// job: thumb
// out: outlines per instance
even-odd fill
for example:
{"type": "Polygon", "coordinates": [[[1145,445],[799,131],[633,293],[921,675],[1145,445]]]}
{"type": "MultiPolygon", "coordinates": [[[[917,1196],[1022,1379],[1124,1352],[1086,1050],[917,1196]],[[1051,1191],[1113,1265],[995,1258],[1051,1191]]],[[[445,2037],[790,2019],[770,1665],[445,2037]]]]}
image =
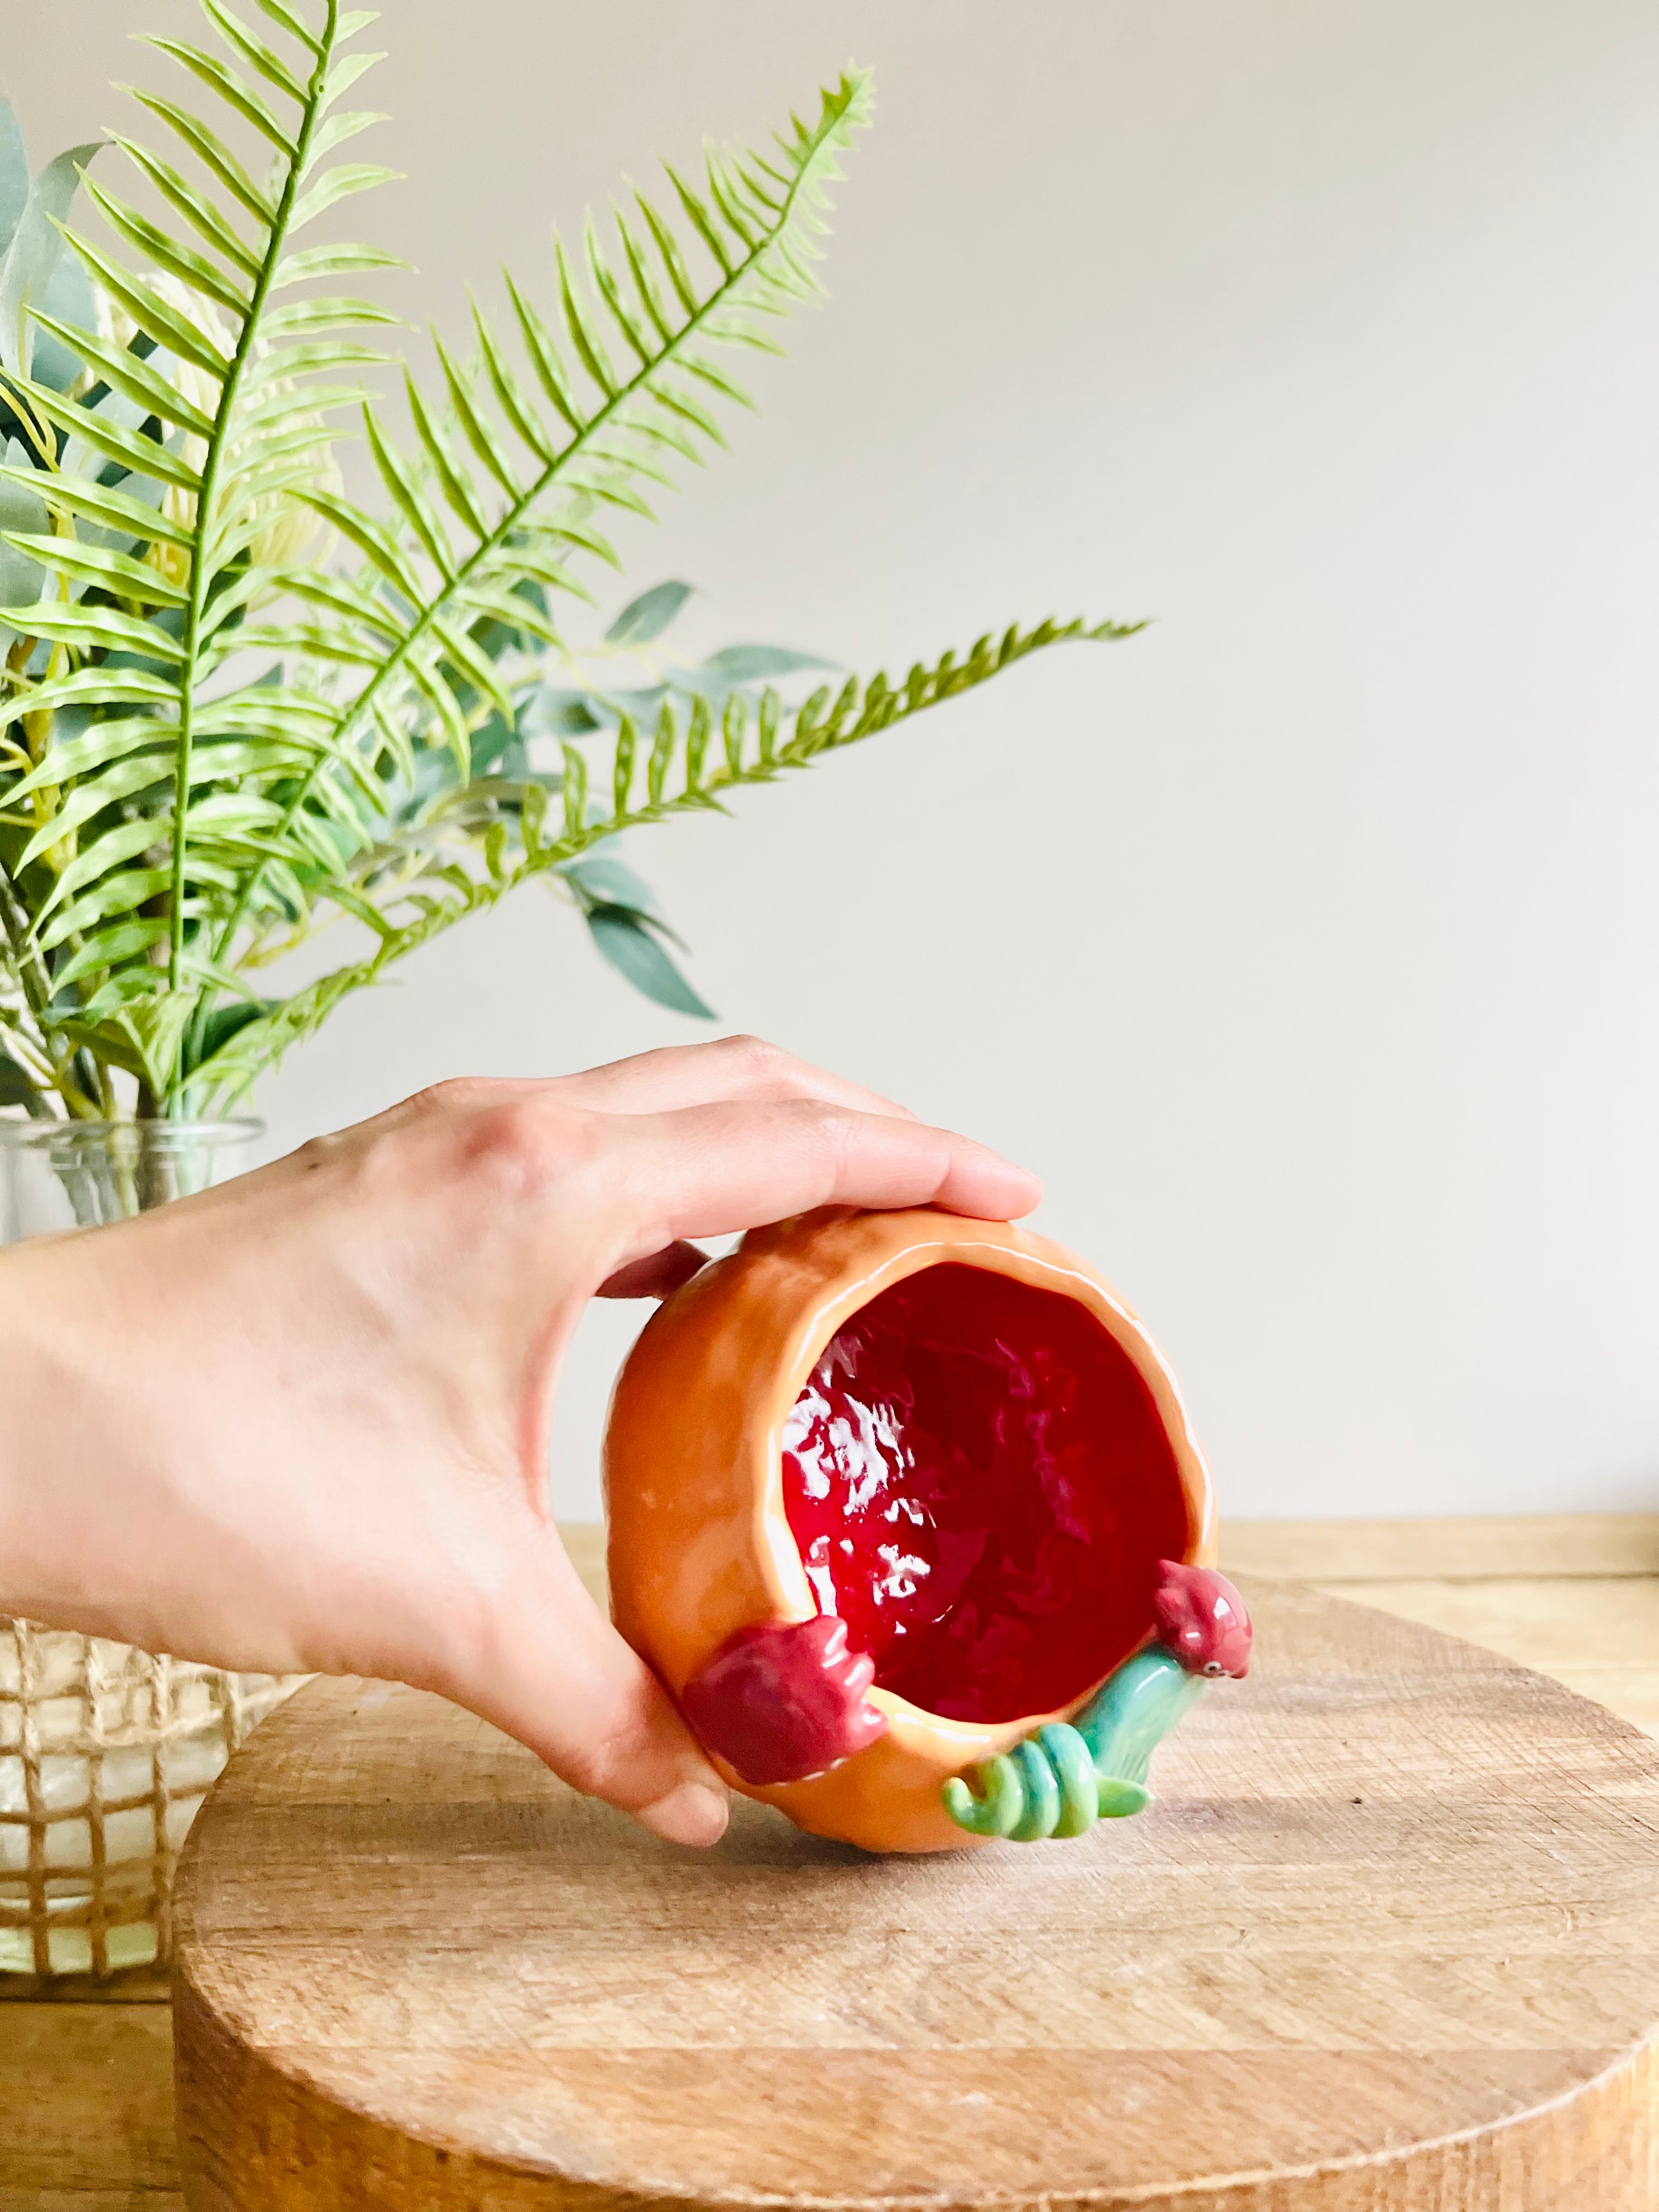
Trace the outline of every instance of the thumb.
{"type": "Polygon", "coordinates": [[[521,1547],[506,1587],[498,1590],[487,1636],[474,1663],[445,1686],[451,1698],[521,1741],[572,1787],[616,1806],[668,1841],[704,1848],[718,1842],[727,1824],[729,1794],[656,1678],[597,1608],[554,1530],[539,1524],[521,1547]]]}

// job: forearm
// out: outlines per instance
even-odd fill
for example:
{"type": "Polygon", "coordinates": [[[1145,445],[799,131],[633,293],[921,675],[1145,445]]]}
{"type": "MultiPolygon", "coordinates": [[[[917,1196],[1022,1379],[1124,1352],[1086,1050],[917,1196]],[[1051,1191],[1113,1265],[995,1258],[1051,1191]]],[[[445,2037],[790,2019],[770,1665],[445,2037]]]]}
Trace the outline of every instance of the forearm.
{"type": "MultiPolygon", "coordinates": [[[[32,1239],[0,1256],[0,1612],[245,1672],[354,1671],[350,1644],[395,1673],[419,1632],[369,1600],[378,1572],[395,1590],[396,1519],[419,1533],[422,1500],[386,1493],[380,1525],[341,1522],[339,1460],[353,1449],[348,1396],[373,1396],[385,1352],[355,1338],[349,1313],[314,1314],[330,1273],[329,1252],[289,1231],[303,1209],[279,1179],[247,1178],[246,1190],[185,1200],[118,1226],[32,1239]],[[342,1604],[339,1559],[361,1547],[362,1591],[342,1604]]],[[[395,1448],[398,1424],[388,1413],[379,1426],[395,1448]]],[[[441,1541],[428,1539],[434,1562],[445,1559],[441,1541]]]]}
{"type": "Polygon", "coordinates": [[[0,1252],[0,1613],[100,1633],[112,1632],[106,1594],[92,1586],[85,1571],[88,1553],[97,1550],[96,1530],[88,1531],[86,1466],[92,1449],[86,1421],[99,1389],[86,1372],[87,1333],[68,1296],[72,1277],[45,1240],[0,1252]],[[76,1540],[90,1533],[92,1545],[76,1540]]]}

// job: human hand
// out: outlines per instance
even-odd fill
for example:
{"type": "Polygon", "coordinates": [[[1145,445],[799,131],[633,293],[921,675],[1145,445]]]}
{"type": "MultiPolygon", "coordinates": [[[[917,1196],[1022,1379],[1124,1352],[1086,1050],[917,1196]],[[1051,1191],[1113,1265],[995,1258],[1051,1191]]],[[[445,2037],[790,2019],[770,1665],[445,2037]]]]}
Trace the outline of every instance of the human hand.
{"type": "Polygon", "coordinates": [[[558,1081],[450,1083],[232,1183],[120,1225],[24,1243],[0,1256],[0,1611],[244,1671],[355,1674],[401,1680],[445,1694],[523,1741],[562,1777],[678,1842],[711,1844],[726,1825],[726,1791],[657,1680],[592,1606],[545,1508],[546,1440],[561,1357],[590,1297],[665,1295],[702,1263],[690,1239],[727,1234],[830,1202],[881,1208],[927,1203],[994,1218],[1026,1212],[1039,1194],[1031,1178],[970,1141],[918,1123],[896,1106],[748,1039],[655,1053],[558,1081]]]}

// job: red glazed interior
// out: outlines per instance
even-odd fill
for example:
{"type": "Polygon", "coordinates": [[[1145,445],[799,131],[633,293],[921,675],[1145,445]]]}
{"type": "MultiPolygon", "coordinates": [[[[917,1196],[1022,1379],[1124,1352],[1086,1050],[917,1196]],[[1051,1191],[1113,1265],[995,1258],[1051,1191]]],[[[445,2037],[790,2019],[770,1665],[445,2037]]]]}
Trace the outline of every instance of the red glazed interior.
{"type": "Polygon", "coordinates": [[[851,1649],[875,1659],[877,1685],[945,1718],[995,1723],[1059,1708],[1081,1695],[1133,1649],[1151,1628],[1157,1560],[1185,1556],[1190,1531],[1179,1468],[1151,1392],[1128,1355],[1081,1303],[980,1267],[942,1262],[902,1279],[854,1315],[828,1346],[784,1426],[783,1467],[786,1512],[821,1610],[845,1620],[851,1649]]]}

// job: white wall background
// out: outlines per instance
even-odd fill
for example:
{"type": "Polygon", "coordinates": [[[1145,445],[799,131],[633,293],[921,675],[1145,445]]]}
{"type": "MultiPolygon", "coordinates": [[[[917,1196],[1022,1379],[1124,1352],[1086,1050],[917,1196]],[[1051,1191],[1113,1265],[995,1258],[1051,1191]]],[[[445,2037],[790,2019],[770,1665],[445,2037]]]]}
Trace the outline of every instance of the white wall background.
{"type": "MultiPolygon", "coordinates": [[[[1047,1177],[1042,1227],[1093,1256],[1130,1291],[1177,1362],[1232,1513],[1503,1511],[1659,1504],[1659,891],[1655,605],[1659,595],[1659,18],[1646,0],[949,0],[700,1],[387,0],[379,149],[410,180],[360,207],[421,269],[403,297],[453,325],[466,279],[543,268],[546,223],[711,132],[754,137],[852,53],[880,67],[882,115],[843,191],[828,312],[806,319],[733,452],[633,546],[637,585],[681,574],[702,586],[696,636],[797,642],[869,670],[1045,611],[1158,617],[1133,643],[1057,653],[968,702],[714,818],[635,839],[721,1013],[1003,1146],[1047,1177]]],[[[532,892],[513,910],[439,945],[292,1060],[262,1102],[282,1146],[453,1071],[555,1071],[698,1032],[633,997],[597,963],[574,915],[532,892]]],[[[4,63],[40,157],[116,116],[103,82],[152,70],[125,33],[185,27],[189,0],[81,0],[4,63]]],[[[609,1374],[640,1313],[599,1314],[578,1346],[555,1455],[561,1510],[594,1510],[596,1440],[609,1374]]]]}

